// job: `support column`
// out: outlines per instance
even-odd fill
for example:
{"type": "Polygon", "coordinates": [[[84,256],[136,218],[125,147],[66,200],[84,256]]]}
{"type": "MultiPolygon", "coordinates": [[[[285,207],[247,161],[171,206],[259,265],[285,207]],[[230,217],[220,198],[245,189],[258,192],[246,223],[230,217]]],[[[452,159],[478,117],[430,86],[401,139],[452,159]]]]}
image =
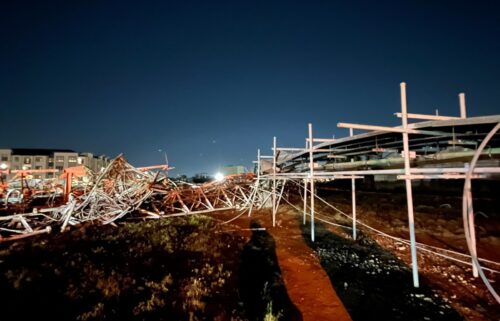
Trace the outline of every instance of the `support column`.
{"type": "MultiPolygon", "coordinates": [[[[469,217],[470,218],[468,222],[469,226],[471,254],[472,257],[477,257],[476,239],[475,232],[474,214],[472,211],[472,199],[471,186],[470,182],[466,185],[467,197],[467,205],[469,209],[470,212],[469,217]]],[[[473,277],[477,278],[479,276],[477,267],[473,260],[472,265],[473,277]]]]}
{"type": "Polygon", "coordinates": [[[69,198],[69,194],[71,193],[72,187],[72,173],[68,172],[69,173],[66,173],[65,181],[64,198],[63,197],[64,202],[68,202],[69,198]]]}
{"type": "Polygon", "coordinates": [[[21,177],[20,175],[21,181],[21,195],[25,196],[24,195],[24,172],[21,172],[21,177]]]}
{"type": "Polygon", "coordinates": [[[260,174],[261,168],[260,170],[261,165],[260,163],[261,159],[260,154],[260,149],[258,149],[257,152],[257,178],[255,184],[255,188],[253,192],[250,196],[250,200],[248,216],[249,217],[251,216],[252,210],[254,205],[255,199],[258,195],[259,191],[260,181],[260,174]]]}
{"type": "MultiPolygon", "coordinates": [[[[403,134],[403,153],[405,169],[405,178],[407,197],[407,203],[409,226],[411,249],[412,264],[413,282],[415,288],[419,287],[418,264],[417,260],[415,232],[413,202],[411,177],[410,166],[409,141],[406,130],[403,134]]],[[[400,84],[401,98],[402,126],[404,130],[408,129],[408,124],[406,88],[406,83],[403,82],[400,84]]]]}
{"type": "Polygon", "coordinates": [[[459,95],[460,111],[460,118],[464,118],[463,119],[467,118],[466,107],[465,99],[465,95],[464,93],[460,93],[459,95]]]}
{"type": "Polygon", "coordinates": [[[309,138],[309,149],[310,171],[310,193],[311,220],[311,239],[314,243],[315,239],[314,212],[315,212],[314,203],[315,199],[314,176],[314,172],[313,149],[313,145],[312,124],[310,123],[308,124],[309,138]]]}
{"type": "Polygon", "coordinates": [[[304,226],[306,224],[307,208],[307,187],[308,183],[307,179],[304,179],[304,197],[303,218],[303,222],[304,226]]]}
{"type": "Polygon", "coordinates": [[[260,149],[258,149],[257,152],[257,179],[260,179],[261,164],[260,149]]]}
{"type": "Polygon", "coordinates": [[[272,201],[273,205],[272,210],[272,215],[273,227],[275,227],[276,219],[276,169],[276,137],[273,137],[273,166],[272,164],[273,170],[273,183],[272,192],[273,190],[272,197],[272,201]]]}
{"type": "Polygon", "coordinates": [[[357,236],[356,223],[356,195],[355,178],[353,178],[351,179],[352,191],[352,226],[353,232],[352,234],[353,240],[356,240],[357,236]]]}
{"type": "MultiPolygon", "coordinates": [[[[352,234],[353,240],[357,240],[356,220],[356,192],[355,179],[353,176],[351,180],[352,194],[352,234]]],[[[353,128],[349,128],[349,132],[350,136],[353,136],[353,128]]],[[[354,162],[354,159],[351,159],[351,162],[354,162]]]]}

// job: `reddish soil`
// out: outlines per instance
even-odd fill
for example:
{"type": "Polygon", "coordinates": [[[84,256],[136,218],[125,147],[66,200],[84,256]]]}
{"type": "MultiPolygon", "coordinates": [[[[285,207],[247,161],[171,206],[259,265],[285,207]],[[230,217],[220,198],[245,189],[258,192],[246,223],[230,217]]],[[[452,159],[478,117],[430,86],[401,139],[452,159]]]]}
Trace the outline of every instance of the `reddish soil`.
{"type": "Polygon", "coordinates": [[[335,291],[315,252],[305,242],[297,216],[289,213],[282,213],[277,222],[276,227],[272,228],[272,219],[268,210],[254,212],[251,220],[245,215],[230,224],[229,229],[241,228],[247,237],[251,237],[249,231],[244,229],[257,222],[259,226],[265,226],[266,230],[272,237],[276,245],[276,252],[281,273],[288,294],[292,302],[302,314],[303,320],[332,320],[344,321],[352,320],[335,291]]]}

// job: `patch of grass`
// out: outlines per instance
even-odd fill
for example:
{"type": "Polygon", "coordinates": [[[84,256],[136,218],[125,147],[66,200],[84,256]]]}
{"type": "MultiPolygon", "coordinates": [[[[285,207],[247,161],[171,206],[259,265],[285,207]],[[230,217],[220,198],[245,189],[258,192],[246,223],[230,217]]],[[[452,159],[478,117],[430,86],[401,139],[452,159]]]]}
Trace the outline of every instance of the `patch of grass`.
{"type": "Polygon", "coordinates": [[[36,312],[37,318],[56,320],[213,320],[245,319],[242,309],[238,304],[238,290],[232,270],[237,270],[240,253],[244,240],[232,234],[215,233],[215,224],[207,217],[191,217],[127,223],[117,227],[88,225],[64,234],[48,235],[45,239],[33,238],[0,246],[0,291],[6,299],[2,311],[2,320],[31,319],[30,312],[36,312]],[[30,309],[26,309],[26,302],[30,302],[30,309]],[[229,249],[226,244],[236,245],[229,249]]]}
{"type": "Polygon", "coordinates": [[[282,313],[280,312],[279,312],[276,314],[274,314],[273,309],[273,305],[272,301],[270,301],[267,306],[263,321],[280,321],[278,320],[282,317],[282,313]]]}

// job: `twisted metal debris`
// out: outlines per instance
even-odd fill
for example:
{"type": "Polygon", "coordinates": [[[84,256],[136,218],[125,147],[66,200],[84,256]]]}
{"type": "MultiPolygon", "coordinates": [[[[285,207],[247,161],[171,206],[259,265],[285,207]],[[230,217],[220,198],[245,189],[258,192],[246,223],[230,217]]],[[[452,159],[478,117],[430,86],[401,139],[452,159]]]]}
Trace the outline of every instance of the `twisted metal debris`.
{"type": "Polygon", "coordinates": [[[65,231],[71,226],[76,226],[85,222],[90,222],[101,225],[112,224],[116,221],[127,218],[158,218],[226,210],[247,208],[251,200],[252,183],[254,179],[254,174],[245,174],[226,177],[222,182],[212,182],[201,185],[196,185],[182,182],[177,184],[171,180],[163,173],[150,171],[133,167],[122,156],[118,156],[98,175],[92,174],[88,176],[89,182],[75,190],[70,194],[67,202],[58,207],[44,208],[33,208],[32,213],[23,213],[4,216],[0,216],[0,241],[12,240],[54,231],[65,231]]]}

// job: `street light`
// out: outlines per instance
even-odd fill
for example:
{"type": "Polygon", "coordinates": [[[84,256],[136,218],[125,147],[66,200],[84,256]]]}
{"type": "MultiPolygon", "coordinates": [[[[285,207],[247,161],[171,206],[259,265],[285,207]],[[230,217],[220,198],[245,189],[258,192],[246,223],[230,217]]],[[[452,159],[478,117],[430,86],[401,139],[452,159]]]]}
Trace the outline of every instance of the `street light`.
{"type": "Polygon", "coordinates": [[[214,177],[217,182],[219,182],[223,181],[225,177],[222,173],[219,172],[215,174],[214,177]]]}
{"type": "Polygon", "coordinates": [[[8,166],[6,163],[2,163],[1,165],[0,163],[0,169],[5,170],[9,167],[8,166]]]}
{"type": "Polygon", "coordinates": [[[158,149],[159,154],[160,153],[163,151],[164,153],[166,165],[168,166],[168,159],[166,151],[161,150],[163,149],[158,149]]]}

